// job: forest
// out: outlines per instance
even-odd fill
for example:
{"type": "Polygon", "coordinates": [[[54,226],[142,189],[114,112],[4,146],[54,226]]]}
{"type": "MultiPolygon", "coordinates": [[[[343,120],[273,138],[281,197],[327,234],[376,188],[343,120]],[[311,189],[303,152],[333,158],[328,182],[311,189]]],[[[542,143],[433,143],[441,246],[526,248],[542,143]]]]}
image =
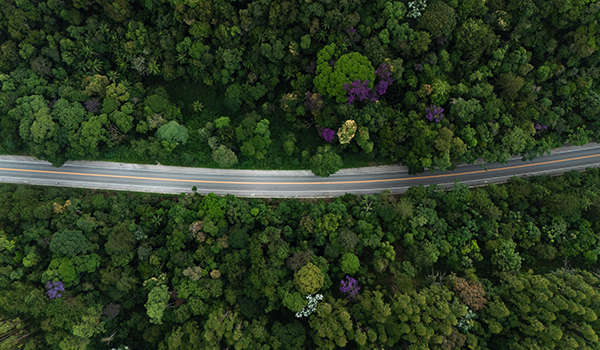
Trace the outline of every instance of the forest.
{"type": "Polygon", "coordinates": [[[328,199],[252,199],[193,194],[169,195],[0,184],[0,349],[122,350],[319,349],[591,349],[600,349],[600,263],[600,169],[590,167],[584,172],[572,171],[557,177],[512,178],[505,184],[491,184],[473,189],[457,181],[450,191],[436,186],[411,188],[403,194],[347,195],[328,199]]]}
{"type": "Polygon", "coordinates": [[[413,173],[447,169],[482,158],[487,163],[505,163],[512,154],[531,159],[565,143],[580,145],[600,140],[600,24],[600,2],[595,0],[338,0],[129,0],[0,0],[0,154],[27,154],[59,166],[68,160],[99,160],[209,167],[231,167],[249,169],[310,169],[318,176],[329,176],[344,167],[402,163],[413,173]]]}
{"type": "MultiPolygon", "coordinates": [[[[449,169],[481,158],[487,163],[504,163],[514,154],[529,160],[564,144],[579,145],[600,140],[600,1],[592,0],[85,0],[0,0],[0,154],[30,155],[59,167],[69,160],[96,160],[237,169],[310,169],[315,175],[327,177],[342,168],[378,164],[403,164],[413,173],[449,169]]],[[[328,199],[265,199],[193,194],[169,195],[0,184],[0,350],[62,350],[381,349],[600,349],[600,170],[592,168],[555,177],[512,178],[506,183],[473,188],[457,182],[450,191],[436,186],[411,188],[404,194],[347,195],[328,199]]]]}

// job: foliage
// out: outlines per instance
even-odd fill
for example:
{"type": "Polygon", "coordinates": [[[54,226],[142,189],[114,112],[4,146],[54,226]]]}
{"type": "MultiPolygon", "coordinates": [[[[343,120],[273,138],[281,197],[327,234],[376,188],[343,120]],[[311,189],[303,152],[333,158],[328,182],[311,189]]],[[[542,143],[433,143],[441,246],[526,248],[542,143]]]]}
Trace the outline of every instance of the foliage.
{"type": "Polygon", "coordinates": [[[99,342],[103,339],[154,349],[192,342],[201,346],[212,344],[292,344],[297,347],[400,347],[420,344],[427,347],[494,347],[489,344],[506,344],[511,348],[542,346],[569,347],[584,340],[596,347],[597,277],[599,243],[597,236],[599,173],[596,168],[555,177],[512,178],[507,183],[472,189],[457,182],[452,190],[444,191],[436,187],[413,187],[401,196],[383,193],[372,196],[345,195],[329,202],[292,200],[245,200],[232,197],[111,193],[77,189],[49,189],[10,185],[0,186],[0,195],[5,199],[0,210],[0,257],[5,263],[0,269],[3,292],[0,313],[15,322],[1,324],[8,329],[11,348],[21,335],[32,334],[18,341],[30,348],[99,342]],[[292,323],[290,330],[282,330],[282,310],[293,320],[296,313],[307,316],[307,324],[292,323]],[[27,326],[20,329],[15,317],[27,318],[27,326]],[[124,329],[114,333],[108,326],[124,329]]]}
{"type": "Polygon", "coordinates": [[[148,300],[145,305],[147,312],[149,318],[151,323],[162,324],[162,320],[163,316],[169,297],[168,289],[166,285],[158,285],[152,288],[152,289],[148,295],[148,300]]]}
{"type": "Polygon", "coordinates": [[[62,296],[60,292],[65,290],[64,287],[63,283],[59,281],[57,282],[52,282],[48,281],[47,283],[46,281],[46,288],[48,289],[47,294],[48,295],[50,299],[60,298],[62,296]]]}
{"type": "Polygon", "coordinates": [[[347,274],[353,274],[357,272],[360,267],[360,262],[357,256],[352,253],[344,253],[341,259],[340,260],[340,265],[342,272],[346,273],[347,274]]]}
{"type": "Polygon", "coordinates": [[[345,86],[358,80],[363,81],[367,84],[369,88],[373,88],[373,81],[375,80],[374,69],[367,57],[364,56],[357,52],[345,54],[339,57],[332,69],[329,64],[329,60],[331,60],[336,49],[335,44],[331,44],[322,49],[318,54],[317,67],[317,74],[314,80],[315,86],[319,92],[335,99],[339,103],[344,101],[346,93],[344,90],[345,86]]]}
{"type": "Polygon", "coordinates": [[[367,99],[372,102],[377,101],[378,97],[371,88],[368,87],[369,81],[370,80],[366,80],[362,83],[360,79],[356,79],[358,80],[353,81],[351,86],[349,83],[344,84],[344,88],[348,93],[348,105],[352,104],[357,97],[360,102],[367,99]]]}
{"type": "Polygon", "coordinates": [[[340,156],[334,151],[330,145],[326,145],[318,148],[316,154],[312,157],[310,159],[311,170],[316,176],[327,177],[331,174],[336,173],[343,166],[343,162],[340,156]]]}
{"type": "Polygon", "coordinates": [[[183,125],[179,125],[176,121],[170,121],[170,122],[162,126],[157,130],[156,135],[157,139],[177,144],[185,144],[189,136],[187,128],[183,125]]]}
{"type": "Polygon", "coordinates": [[[355,299],[358,295],[358,291],[361,289],[356,280],[350,276],[346,276],[345,280],[341,280],[340,283],[341,283],[341,287],[339,288],[342,293],[348,293],[347,297],[345,297],[349,300],[355,299]]]}
{"type": "Polygon", "coordinates": [[[54,234],[52,237],[49,248],[54,253],[58,253],[71,258],[77,255],[85,253],[91,250],[93,246],[91,242],[85,237],[81,231],[73,230],[63,230],[54,234]]]}
{"type": "Polygon", "coordinates": [[[413,18],[417,18],[421,16],[423,12],[427,7],[427,5],[426,0],[414,0],[416,1],[409,2],[408,5],[409,12],[406,17],[413,18]]]}
{"type": "Polygon", "coordinates": [[[314,294],[322,288],[324,281],[324,276],[321,270],[315,265],[309,262],[294,274],[294,283],[299,292],[304,295],[310,295],[314,294]]]}
{"type": "Polygon", "coordinates": [[[238,159],[236,154],[230,149],[226,145],[221,145],[213,151],[213,157],[214,161],[218,163],[222,167],[226,167],[224,168],[230,167],[237,163],[238,159]]]}
{"type": "Polygon", "coordinates": [[[215,166],[211,155],[222,144],[241,158],[237,167],[286,168],[311,167],[303,158],[315,153],[319,145],[307,142],[312,124],[338,131],[349,118],[369,129],[370,139],[359,151],[352,145],[338,149],[339,155],[355,164],[402,162],[414,174],[433,167],[444,169],[480,158],[488,162],[505,162],[509,157],[523,152],[528,159],[563,143],[582,144],[598,139],[600,124],[596,121],[597,90],[598,24],[592,20],[598,9],[592,2],[561,6],[539,2],[515,3],[471,1],[383,1],[375,5],[361,0],[347,7],[341,3],[334,4],[286,2],[279,7],[250,2],[244,9],[231,4],[189,3],[172,0],[164,7],[145,0],[135,9],[120,0],[87,5],[79,0],[65,7],[44,2],[28,5],[12,4],[3,12],[7,21],[2,28],[7,39],[2,45],[0,86],[2,151],[35,156],[59,166],[68,160],[105,159],[176,165],[215,166]],[[418,117],[426,104],[449,110],[448,122],[438,122],[454,133],[451,150],[431,147],[418,117]],[[199,144],[192,135],[185,147],[155,131],[172,120],[193,131],[225,114],[231,123],[199,144]],[[274,138],[234,141],[235,132],[250,112],[270,121],[274,138]],[[379,115],[358,112],[369,108],[387,110],[379,115]],[[351,100],[362,99],[364,103],[342,106],[350,95],[351,100]],[[518,143],[523,129],[527,141],[518,143]],[[541,126],[530,134],[530,124],[541,126]],[[566,35],[556,36],[554,32],[568,30],[566,35]]]}
{"type": "Polygon", "coordinates": [[[304,317],[308,317],[309,316],[316,311],[317,307],[319,301],[323,300],[323,296],[320,294],[316,294],[314,297],[310,294],[305,297],[308,301],[308,305],[299,312],[297,312],[295,316],[298,318],[304,317]]]}
{"type": "Polygon", "coordinates": [[[449,36],[453,32],[456,25],[456,14],[454,9],[443,1],[437,1],[428,5],[419,20],[419,25],[430,32],[434,37],[449,36]]]}
{"type": "Polygon", "coordinates": [[[330,143],[332,142],[335,135],[335,131],[328,128],[323,128],[319,130],[319,135],[325,140],[330,143]]]}
{"type": "Polygon", "coordinates": [[[355,135],[356,134],[357,126],[356,122],[353,120],[347,120],[340,129],[339,128],[337,133],[338,137],[339,141],[340,139],[340,144],[345,144],[350,143],[350,142],[355,135]]]}
{"type": "MultiPolygon", "coordinates": [[[[60,166],[68,160],[104,160],[177,165],[274,169],[310,167],[316,175],[329,176],[345,164],[402,163],[412,174],[436,167],[441,170],[476,161],[505,162],[514,154],[529,159],[565,143],[583,144],[600,139],[597,1],[322,1],[237,1],[142,1],[138,4],[121,0],[3,2],[0,48],[0,152],[32,156],[60,166]],[[357,81],[378,101],[348,104],[346,86],[357,81]],[[318,138],[313,126],[338,131],[339,146],[318,138]]],[[[410,188],[405,195],[345,196],[329,204],[303,201],[216,199],[209,196],[163,196],[6,185],[0,187],[0,307],[3,347],[12,349],[97,348],[127,344],[131,349],[318,348],[598,348],[595,289],[600,249],[597,169],[567,174],[555,178],[511,179],[505,184],[469,189],[459,185],[449,192],[436,188],[410,188]],[[308,302],[295,288],[293,275],[310,262],[323,273],[322,300],[306,321],[280,317],[281,310],[299,312],[308,302]],[[353,253],[360,263],[354,276],[362,291],[350,304],[336,282],[345,277],[339,259],[353,253]],[[153,324],[142,306],[158,278],[168,283],[165,307],[155,302],[153,316],[162,312],[162,325],[153,324]],[[60,280],[66,290],[60,298],[47,299],[45,283],[60,280]]]]}
{"type": "Polygon", "coordinates": [[[431,107],[425,108],[426,116],[426,118],[431,122],[440,122],[444,116],[443,111],[445,110],[444,109],[438,106],[432,105],[429,106],[431,107]]]}

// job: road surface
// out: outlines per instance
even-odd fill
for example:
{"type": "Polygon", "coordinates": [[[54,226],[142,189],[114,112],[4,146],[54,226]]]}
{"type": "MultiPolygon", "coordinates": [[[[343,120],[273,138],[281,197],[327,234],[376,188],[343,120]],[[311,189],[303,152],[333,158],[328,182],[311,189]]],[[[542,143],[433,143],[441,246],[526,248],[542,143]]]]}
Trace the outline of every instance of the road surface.
{"type": "Polygon", "coordinates": [[[218,195],[233,194],[239,197],[257,197],[261,198],[280,197],[333,197],[347,193],[362,194],[374,194],[387,189],[394,193],[402,193],[412,186],[437,184],[448,188],[453,186],[455,179],[472,186],[504,182],[512,176],[529,176],[543,174],[560,174],[575,169],[579,170],[600,166],[600,144],[591,143],[580,147],[571,146],[553,150],[552,154],[524,162],[518,157],[514,157],[506,164],[486,164],[487,170],[481,167],[481,162],[471,165],[462,165],[452,171],[408,175],[406,167],[400,166],[386,166],[350,169],[344,169],[328,178],[315,177],[310,171],[270,171],[192,168],[105,162],[71,161],[58,168],[54,168],[47,162],[20,156],[0,156],[0,182],[8,183],[27,184],[160,193],[190,193],[195,185],[199,194],[214,193],[218,195]]]}

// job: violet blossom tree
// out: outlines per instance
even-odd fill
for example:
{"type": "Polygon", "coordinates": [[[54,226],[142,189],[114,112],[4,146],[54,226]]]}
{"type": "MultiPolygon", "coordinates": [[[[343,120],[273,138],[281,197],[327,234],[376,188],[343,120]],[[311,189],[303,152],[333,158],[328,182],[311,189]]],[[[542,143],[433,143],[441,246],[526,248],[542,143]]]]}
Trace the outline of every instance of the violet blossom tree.
{"type": "Polygon", "coordinates": [[[381,96],[386,93],[387,87],[392,84],[394,80],[391,77],[391,66],[383,62],[375,71],[376,76],[379,78],[379,84],[375,88],[377,94],[381,96]]]}
{"type": "Polygon", "coordinates": [[[93,113],[98,112],[100,111],[101,105],[98,99],[96,98],[94,98],[94,99],[86,101],[85,104],[85,106],[88,111],[89,112],[93,113]]]}
{"type": "MultiPolygon", "coordinates": [[[[348,102],[349,106],[354,100],[358,98],[358,100],[362,101],[368,98],[370,98],[371,90],[367,85],[369,84],[369,80],[365,80],[363,83],[359,78],[352,83],[352,85],[348,84],[349,83],[344,84],[344,90],[348,91],[348,102]]],[[[375,101],[376,99],[371,100],[375,101]]]]}
{"type": "Polygon", "coordinates": [[[333,140],[335,135],[335,131],[331,129],[327,128],[319,128],[319,136],[326,140],[327,142],[331,143],[333,140]]]}
{"type": "Polygon", "coordinates": [[[360,287],[355,279],[349,276],[346,276],[345,280],[340,281],[341,285],[340,290],[343,293],[348,293],[347,298],[348,301],[353,300],[357,297],[358,293],[361,288],[360,287]]]}
{"type": "Polygon", "coordinates": [[[62,296],[60,292],[65,290],[64,287],[63,283],[59,281],[57,282],[51,282],[49,281],[45,283],[48,290],[47,293],[50,299],[60,298],[62,296]]]}
{"type": "Polygon", "coordinates": [[[391,77],[390,65],[383,62],[375,71],[376,78],[379,78],[379,83],[372,89],[368,87],[369,81],[368,79],[363,82],[359,79],[355,80],[352,84],[348,83],[344,84],[344,88],[348,93],[348,104],[352,104],[356,98],[360,101],[368,99],[372,102],[379,100],[380,96],[386,93],[388,87],[394,81],[391,77]]]}
{"type": "Polygon", "coordinates": [[[434,105],[430,105],[430,107],[425,109],[426,113],[426,118],[430,121],[440,122],[444,115],[442,112],[445,110],[442,107],[434,105]]]}

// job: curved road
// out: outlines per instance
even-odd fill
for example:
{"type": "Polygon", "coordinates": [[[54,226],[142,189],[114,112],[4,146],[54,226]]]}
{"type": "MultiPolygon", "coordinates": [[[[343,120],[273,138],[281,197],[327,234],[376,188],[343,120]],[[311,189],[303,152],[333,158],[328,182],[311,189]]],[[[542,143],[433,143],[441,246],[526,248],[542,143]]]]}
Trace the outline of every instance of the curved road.
{"type": "Polygon", "coordinates": [[[575,169],[579,170],[600,166],[600,145],[595,142],[579,147],[571,146],[553,150],[552,154],[539,157],[532,161],[523,162],[520,157],[514,157],[506,164],[487,164],[487,170],[483,169],[481,162],[473,165],[462,165],[452,171],[408,175],[406,168],[401,166],[388,166],[348,169],[344,169],[328,178],[315,177],[310,171],[281,171],[235,170],[175,167],[156,165],[144,165],[120,163],[76,161],[68,162],[60,168],[54,168],[47,162],[20,156],[0,156],[0,182],[26,184],[164,193],[191,193],[194,185],[200,194],[214,193],[218,195],[233,194],[240,197],[332,197],[347,193],[372,194],[388,189],[393,193],[402,193],[412,186],[437,184],[446,187],[452,187],[456,178],[471,186],[479,186],[489,182],[500,183],[513,176],[528,176],[542,174],[560,174],[575,169]]]}

